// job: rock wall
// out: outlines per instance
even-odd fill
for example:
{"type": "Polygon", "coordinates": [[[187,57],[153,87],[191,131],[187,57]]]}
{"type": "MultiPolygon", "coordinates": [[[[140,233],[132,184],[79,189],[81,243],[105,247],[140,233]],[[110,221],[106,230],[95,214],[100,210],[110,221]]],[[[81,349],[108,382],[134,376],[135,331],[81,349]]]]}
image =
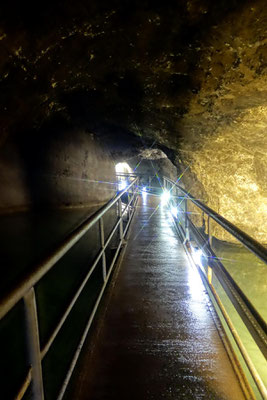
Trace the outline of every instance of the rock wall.
{"type": "Polygon", "coordinates": [[[162,150],[156,148],[152,149],[146,148],[148,149],[140,149],[139,153],[138,155],[127,158],[127,161],[131,167],[134,172],[144,175],[143,180],[142,178],[141,183],[148,185],[148,177],[152,177],[151,186],[156,187],[163,187],[163,176],[166,176],[176,181],[177,175],[177,169],[176,167],[162,150]]]}
{"type": "MultiPolygon", "coordinates": [[[[266,37],[267,15],[266,7],[260,2],[254,2],[251,6],[245,5],[219,24],[211,27],[211,35],[202,45],[202,54],[197,70],[201,85],[198,94],[192,98],[187,113],[178,124],[182,137],[180,148],[181,161],[190,168],[183,177],[183,181],[193,194],[207,201],[207,204],[256,239],[267,244],[267,188],[266,184],[267,170],[267,41],[266,37]]],[[[227,237],[216,229],[218,236],[223,239],[227,237]]]]}
{"type": "Polygon", "coordinates": [[[6,140],[2,145],[0,151],[0,213],[39,207],[69,207],[86,206],[103,203],[111,198],[116,193],[115,165],[106,147],[97,140],[94,135],[81,131],[48,132],[44,128],[42,131],[23,135],[23,140],[18,137],[6,140]]]}
{"type": "MultiPolygon", "coordinates": [[[[188,188],[190,184],[191,192],[197,196],[204,197],[208,205],[243,230],[261,242],[267,243],[267,188],[266,184],[267,170],[267,142],[266,138],[267,116],[267,107],[260,106],[249,111],[242,117],[238,117],[238,123],[218,130],[216,136],[202,138],[200,147],[193,152],[188,150],[186,157],[194,174],[194,178],[185,175],[183,180],[188,188]],[[192,183],[197,179],[201,184],[201,189],[196,189],[192,183]]],[[[225,236],[220,234],[221,239],[225,236]]]]}

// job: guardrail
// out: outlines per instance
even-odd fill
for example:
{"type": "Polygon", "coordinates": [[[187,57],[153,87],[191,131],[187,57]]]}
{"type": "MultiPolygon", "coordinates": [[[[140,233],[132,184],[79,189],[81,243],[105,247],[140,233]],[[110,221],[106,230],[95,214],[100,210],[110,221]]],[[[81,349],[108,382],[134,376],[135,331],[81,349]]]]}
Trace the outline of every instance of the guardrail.
{"type": "Polygon", "coordinates": [[[42,371],[42,361],[49,351],[64,323],[68,317],[76,302],[99,262],[102,260],[102,270],[103,284],[87,323],[72,361],[57,398],[58,400],[62,399],[68,384],[96,312],[118,256],[134,214],[139,193],[138,184],[139,178],[135,177],[131,182],[103,207],[78,227],[63,243],[28,275],[12,290],[3,298],[0,301],[0,320],[23,298],[25,312],[27,344],[29,361],[30,367],[26,377],[15,399],[22,399],[30,384],[32,383],[33,398],[36,400],[44,400],[44,389],[42,371]],[[44,346],[40,349],[38,318],[38,312],[36,304],[35,286],[74,245],[97,223],[99,224],[100,250],[79,287],[44,346]],[[104,236],[104,222],[103,217],[114,205],[117,206],[117,220],[106,240],[104,236]],[[116,232],[119,234],[119,242],[107,273],[106,256],[106,249],[116,232]],[[127,193],[127,203],[122,203],[122,197],[127,193]],[[126,221],[126,227],[122,226],[126,221]]]}
{"type": "Polygon", "coordinates": [[[247,297],[243,292],[219,259],[216,255],[212,247],[211,242],[212,238],[211,233],[210,220],[213,220],[234,237],[244,246],[261,260],[267,264],[267,252],[266,248],[207,206],[195,198],[175,182],[164,176],[164,189],[172,194],[171,204],[174,203],[178,210],[181,216],[178,221],[174,218],[175,225],[182,239],[188,254],[193,261],[194,255],[194,250],[191,241],[194,240],[201,250],[208,264],[206,269],[200,262],[195,262],[199,270],[205,284],[210,290],[216,303],[220,310],[235,342],[246,364],[262,398],[267,400],[267,390],[250,357],[247,350],[243,344],[237,331],[233,325],[229,316],[213,284],[213,274],[217,279],[254,340],[266,361],[267,357],[267,327],[266,323],[247,297]],[[194,224],[189,216],[188,207],[188,202],[191,202],[200,209],[202,213],[206,215],[207,221],[207,235],[198,227],[194,224]]]}

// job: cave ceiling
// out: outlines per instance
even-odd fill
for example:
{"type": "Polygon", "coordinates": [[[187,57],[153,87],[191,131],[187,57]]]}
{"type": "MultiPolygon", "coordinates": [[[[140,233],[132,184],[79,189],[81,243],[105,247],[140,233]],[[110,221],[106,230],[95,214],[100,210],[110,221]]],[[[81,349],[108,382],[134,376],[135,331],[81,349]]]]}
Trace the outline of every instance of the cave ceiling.
{"type": "Polygon", "coordinates": [[[7,2],[1,5],[0,30],[0,53],[1,117],[2,133],[30,127],[38,127],[56,115],[76,123],[83,123],[100,130],[107,126],[121,129],[158,142],[172,149],[177,149],[181,140],[188,138],[192,142],[192,135],[213,134],[223,125],[235,122],[243,113],[244,109],[262,105],[266,100],[266,77],[267,55],[266,23],[267,13],[264,1],[215,1],[211,0],[147,1],[76,1],[7,2]]]}

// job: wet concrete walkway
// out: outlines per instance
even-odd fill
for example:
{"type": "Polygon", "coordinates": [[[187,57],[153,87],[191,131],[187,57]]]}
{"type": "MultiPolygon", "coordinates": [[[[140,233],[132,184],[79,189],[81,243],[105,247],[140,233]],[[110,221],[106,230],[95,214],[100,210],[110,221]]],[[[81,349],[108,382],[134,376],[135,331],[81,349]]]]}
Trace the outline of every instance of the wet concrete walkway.
{"type": "Polygon", "coordinates": [[[68,395],[68,399],[108,400],[129,399],[141,400],[176,399],[223,399],[240,400],[244,398],[238,382],[213,321],[209,300],[198,274],[189,264],[181,244],[172,228],[172,221],[167,211],[158,205],[158,199],[149,198],[140,203],[133,225],[130,240],[114,286],[109,294],[104,317],[99,317],[96,326],[97,335],[93,335],[94,343],[90,337],[85,346],[68,395]]]}

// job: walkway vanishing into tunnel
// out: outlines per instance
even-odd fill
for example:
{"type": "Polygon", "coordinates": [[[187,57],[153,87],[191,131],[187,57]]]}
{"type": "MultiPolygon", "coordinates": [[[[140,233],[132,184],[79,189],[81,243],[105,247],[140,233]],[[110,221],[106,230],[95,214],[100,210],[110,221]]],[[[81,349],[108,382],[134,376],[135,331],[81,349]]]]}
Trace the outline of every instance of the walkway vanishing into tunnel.
{"type": "Polygon", "coordinates": [[[149,196],[140,200],[134,220],[128,245],[117,275],[107,294],[95,324],[95,328],[86,342],[67,395],[68,399],[92,399],[97,400],[112,399],[213,399],[244,399],[243,394],[215,324],[213,310],[198,274],[189,264],[182,245],[172,227],[172,222],[167,210],[161,207],[157,197],[149,196]]]}

